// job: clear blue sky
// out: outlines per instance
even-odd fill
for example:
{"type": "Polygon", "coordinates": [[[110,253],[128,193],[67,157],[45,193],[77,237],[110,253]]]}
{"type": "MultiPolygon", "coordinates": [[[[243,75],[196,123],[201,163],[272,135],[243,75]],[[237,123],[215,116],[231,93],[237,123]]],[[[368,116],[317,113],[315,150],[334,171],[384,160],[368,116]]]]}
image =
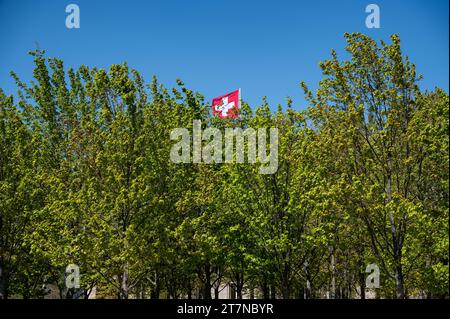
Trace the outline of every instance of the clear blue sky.
{"type": "Polygon", "coordinates": [[[0,0],[0,86],[8,93],[14,93],[16,89],[9,75],[9,70],[15,70],[24,81],[32,78],[32,59],[26,52],[36,48],[36,43],[50,55],[63,59],[66,67],[84,65],[106,68],[111,64],[127,61],[129,65],[142,73],[148,82],[154,73],[168,87],[175,86],[175,78],[181,78],[189,88],[199,91],[209,99],[240,87],[243,98],[253,106],[260,105],[262,95],[266,95],[272,107],[285,102],[285,96],[290,95],[294,100],[294,106],[299,109],[306,106],[298,83],[303,79],[314,88],[321,77],[318,63],[329,56],[332,47],[342,54],[345,43],[343,37],[344,32],[362,32],[378,39],[388,40],[391,33],[398,33],[401,37],[404,51],[416,65],[419,73],[423,74],[422,88],[431,89],[437,86],[449,90],[449,5],[447,0],[378,0],[308,1],[182,0],[160,1],[53,0],[37,1],[0,0]],[[365,6],[371,3],[377,3],[381,10],[381,29],[367,29],[365,25],[365,6]],[[65,6],[71,3],[79,5],[81,13],[81,29],[67,29],[65,6]]]}

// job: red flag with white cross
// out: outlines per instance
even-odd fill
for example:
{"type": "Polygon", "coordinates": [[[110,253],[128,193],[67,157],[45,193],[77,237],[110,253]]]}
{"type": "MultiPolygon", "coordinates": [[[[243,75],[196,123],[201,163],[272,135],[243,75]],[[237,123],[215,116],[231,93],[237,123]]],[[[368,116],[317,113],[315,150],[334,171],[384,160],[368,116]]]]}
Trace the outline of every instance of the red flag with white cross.
{"type": "Polygon", "coordinates": [[[234,91],[218,97],[214,98],[212,103],[213,115],[218,114],[219,118],[227,118],[229,117],[238,118],[238,114],[240,97],[240,89],[234,91]]]}

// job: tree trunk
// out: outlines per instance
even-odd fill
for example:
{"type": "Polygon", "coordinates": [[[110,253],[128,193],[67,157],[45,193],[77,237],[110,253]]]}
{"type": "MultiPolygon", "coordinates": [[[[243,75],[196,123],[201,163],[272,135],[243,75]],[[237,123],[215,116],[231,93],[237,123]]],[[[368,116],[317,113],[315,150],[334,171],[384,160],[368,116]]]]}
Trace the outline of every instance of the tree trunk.
{"type": "Polygon", "coordinates": [[[306,281],[306,285],[304,293],[304,299],[310,299],[312,296],[312,292],[311,283],[310,279],[309,266],[308,262],[305,262],[304,265],[304,269],[306,281]]]}
{"type": "Polygon", "coordinates": [[[399,299],[405,299],[405,295],[404,282],[403,274],[401,264],[399,263],[396,268],[395,272],[396,284],[396,298],[399,299]]]}
{"type": "Polygon", "coordinates": [[[366,287],[365,282],[365,272],[364,274],[361,270],[359,273],[359,277],[360,293],[360,298],[362,299],[366,299],[365,292],[366,287]]]}
{"type": "Polygon", "coordinates": [[[211,292],[212,285],[211,284],[211,269],[209,264],[207,264],[204,266],[205,276],[204,289],[204,293],[203,298],[206,299],[212,299],[211,292]]]}
{"type": "Polygon", "coordinates": [[[264,279],[262,284],[261,287],[263,294],[263,298],[265,299],[269,299],[269,289],[266,276],[264,276],[264,279]]]}
{"type": "Polygon", "coordinates": [[[282,283],[281,292],[284,300],[285,299],[289,299],[291,294],[290,280],[289,275],[290,277],[290,269],[289,264],[285,262],[283,271],[282,276],[282,283]]]}
{"type": "Polygon", "coordinates": [[[155,271],[155,275],[154,284],[151,290],[150,297],[152,299],[159,299],[160,293],[160,280],[157,271],[155,271]]]}
{"type": "Polygon", "coordinates": [[[243,274],[237,273],[236,276],[236,287],[237,299],[242,299],[242,294],[244,282],[244,276],[243,274]]]}
{"type": "Polygon", "coordinates": [[[192,299],[192,287],[190,279],[188,283],[187,299],[192,299]]]}
{"type": "Polygon", "coordinates": [[[0,299],[6,299],[8,298],[7,289],[7,282],[6,273],[4,265],[4,260],[3,256],[0,256],[0,299]]]}
{"type": "Polygon", "coordinates": [[[270,288],[271,299],[276,299],[276,289],[274,285],[271,285],[270,288]]]}
{"type": "Polygon", "coordinates": [[[242,297],[242,291],[243,289],[242,284],[241,286],[240,284],[236,286],[237,299],[242,299],[243,295],[242,297]]]}
{"type": "Polygon", "coordinates": [[[219,288],[220,288],[219,286],[215,286],[214,289],[214,299],[219,299],[219,288]]]}
{"type": "Polygon", "coordinates": [[[121,293],[121,298],[124,299],[128,299],[128,294],[129,290],[128,283],[128,275],[129,277],[128,270],[128,264],[126,263],[122,274],[121,293]]]}
{"type": "MultiPolygon", "coordinates": [[[[399,247],[399,243],[397,231],[395,226],[395,222],[392,210],[389,210],[389,217],[394,254],[395,271],[396,289],[396,299],[404,299],[405,297],[404,285],[404,281],[401,262],[401,247],[399,247]]],[[[390,171],[391,169],[391,155],[389,152],[388,157],[389,173],[387,177],[387,198],[389,204],[392,200],[391,177],[390,171]]]]}
{"type": "Polygon", "coordinates": [[[336,275],[335,256],[335,252],[334,247],[330,246],[329,249],[331,254],[330,257],[331,273],[332,275],[331,280],[330,299],[335,299],[336,297],[336,275]]]}

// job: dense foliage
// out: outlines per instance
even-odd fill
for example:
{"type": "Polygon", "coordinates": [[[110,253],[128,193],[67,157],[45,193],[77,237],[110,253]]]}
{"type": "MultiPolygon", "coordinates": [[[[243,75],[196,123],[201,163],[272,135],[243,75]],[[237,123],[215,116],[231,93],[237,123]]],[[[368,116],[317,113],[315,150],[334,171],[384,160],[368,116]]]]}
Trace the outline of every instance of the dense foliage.
{"type": "Polygon", "coordinates": [[[251,109],[244,101],[239,120],[224,120],[212,117],[209,106],[201,94],[190,90],[178,79],[176,88],[168,90],[154,79],[147,86],[139,73],[125,65],[112,65],[109,70],[83,67],[66,71],[61,60],[46,57],[42,51],[34,51],[34,80],[26,85],[12,72],[19,88],[17,97],[7,96],[0,90],[0,297],[40,298],[46,294],[45,284],[57,284],[64,299],[74,293],[65,289],[64,274],[66,265],[78,264],[81,272],[81,287],[86,296],[96,287],[98,297],[129,298],[164,298],[217,297],[225,282],[233,286],[239,299],[243,296],[293,298],[364,298],[368,263],[380,267],[381,287],[370,291],[380,298],[402,298],[411,297],[448,298],[449,188],[449,97],[442,89],[422,93],[415,67],[402,53],[398,36],[393,35],[390,43],[378,43],[363,34],[345,34],[349,60],[340,61],[333,50],[330,60],[320,63],[324,77],[315,93],[302,83],[310,107],[295,110],[289,98],[286,107],[272,113],[265,99],[260,107],[251,109]],[[258,164],[174,164],[169,158],[171,146],[170,131],[178,127],[192,128],[194,119],[202,119],[202,126],[256,128],[278,127],[279,131],[279,169],[274,175],[259,174],[258,164]]]}

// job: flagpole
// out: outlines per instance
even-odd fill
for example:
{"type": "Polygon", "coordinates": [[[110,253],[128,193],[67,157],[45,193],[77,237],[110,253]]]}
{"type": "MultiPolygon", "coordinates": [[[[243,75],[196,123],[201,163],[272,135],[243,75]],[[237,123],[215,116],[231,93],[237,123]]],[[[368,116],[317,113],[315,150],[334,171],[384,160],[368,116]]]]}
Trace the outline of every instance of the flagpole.
{"type": "Polygon", "coordinates": [[[239,109],[241,105],[240,106],[241,102],[241,88],[237,89],[239,90],[238,97],[239,95],[238,99],[239,107],[238,105],[239,109]]]}
{"type": "Polygon", "coordinates": [[[241,126],[240,107],[241,109],[241,88],[237,89],[239,90],[238,95],[238,118],[239,126],[241,126]]]}

